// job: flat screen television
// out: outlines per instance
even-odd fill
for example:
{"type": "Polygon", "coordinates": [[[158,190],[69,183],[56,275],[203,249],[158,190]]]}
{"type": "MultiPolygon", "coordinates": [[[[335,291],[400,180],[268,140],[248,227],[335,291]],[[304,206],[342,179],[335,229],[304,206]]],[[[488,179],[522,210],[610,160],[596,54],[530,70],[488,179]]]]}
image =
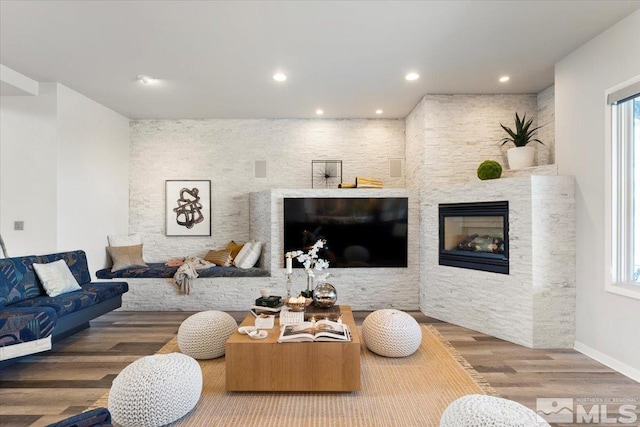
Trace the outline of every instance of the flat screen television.
{"type": "MultiPolygon", "coordinates": [[[[284,251],[306,250],[319,239],[326,239],[327,245],[320,257],[328,260],[331,268],[374,267],[407,267],[408,198],[399,198],[383,197],[379,198],[284,198],[284,251]]],[[[294,261],[294,267],[301,267],[300,263],[294,261]]]]}

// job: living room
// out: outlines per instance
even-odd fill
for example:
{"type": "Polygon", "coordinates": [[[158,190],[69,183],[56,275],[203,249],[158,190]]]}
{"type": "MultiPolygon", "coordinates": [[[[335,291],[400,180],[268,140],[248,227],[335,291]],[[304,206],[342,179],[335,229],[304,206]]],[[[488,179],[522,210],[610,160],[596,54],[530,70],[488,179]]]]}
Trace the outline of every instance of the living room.
{"type": "MultiPolygon", "coordinates": [[[[606,395],[573,395],[547,384],[545,397],[640,398],[640,338],[636,325],[640,319],[638,286],[613,287],[605,281],[611,233],[607,227],[607,133],[610,126],[605,95],[640,75],[640,2],[304,2],[208,2],[181,4],[177,2],[17,2],[1,1],[0,232],[10,257],[84,249],[91,274],[111,264],[105,248],[108,235],[141,235],[146,261],[161,262],[224,247],[231,241],[249,241],[255,234],[252,194],[289,190],[304,193],[374,191],[313,189],[312,160],[342,160],[342,182],[351,182],[358,176],[384,180],[383,194],[403,195],[409,199],[407,268],[330,269],[341,303],[363,312],[386,308],[409,311],[457,327],[450,340],[464,336],[459,351],[474,351],[463,343],[475,335],[464,328],[534,349],[562,348],[594,359],[593,372],[610,368],[622,374],[606,395]],[[570,176],[573,192],[544,204],[567,202],[558,213],[525,212],[530,222],[552,222],[559,245],[571,243],[554,262],[540,256],[540,248],[556,255],[560,249],[541,246],[519,253],[515,234],[510,275],[455,269],[438,265],[436,207],[455,190],[461,200],[473,185],[493,191],[515,191],[514,200],[535,188],[538,177],[555,181],[570,176]],[[165,185],[168,180],[211,180],[211,236],[167,237],[165,219],[165,185]],[[511,126],[516,112],[534,119],[542,145],[536,144],[536,168],[509,172],[502,124],[511,126]],[[478,181],[475,170],[484,159],[500,162],[504,174],[498,181],[478,181]],[[503,21],[512,15],[525,19],[526,25],[503,21]],[[532,271],[525,279],[513,267],[519,265],[532,271]],[[272,79],[276,71],[287,75],[285,82],[272,79]],[[420,74],[416,80],[404,79],[409,72],[420,74]],[[528,190],[509,184],[519,179],[528,190]],[[155,80],[145,84],[139,74],[155,80]]],[[[196,280],[193,295],[175,297],[185,307],[162,302],[165,297],[137,296],[155,309],[135,312],[135,281],[130,281],[122,309],[97,319],[91,326],[114,336],[119,319],[129,319],[124,329],[135,328],[136,316],[150,327],[136,332],[139,342],[168,341],[187,312],[200,311],[199,303],[216,310],[241,311],[229,301],[255,298],[266,282],[275,292],[283,292],[286,277],[280,231],[263,240],[270,255],[264,266],[271,274],[240,288],[238,278],[224,280],[228,299],[202,300],[196,280]]],[[[20,379],[2,371],[2,396],[20,387],[20,379]]],[[[601,377],[581,373],[578,382],[597,387],[601,377]]],[[[80,412],[93,403],[81,399],[66,406],[80,412]]],[[[0,403],[2,417],[26,413],[7,407],[0,403]]],[[[484,360],[488,382],[502,383],[484,360]]],[[[140,345],[138,357],[159,349],[140,345]]],[[[304,273],[295,269],[295,283],[302,287],[304,273]]],[[[61,341],[73,350],[80,351],[78,341],[61,341]]],[[[175,291],[167,282],[163,292],[175,291]]]]}

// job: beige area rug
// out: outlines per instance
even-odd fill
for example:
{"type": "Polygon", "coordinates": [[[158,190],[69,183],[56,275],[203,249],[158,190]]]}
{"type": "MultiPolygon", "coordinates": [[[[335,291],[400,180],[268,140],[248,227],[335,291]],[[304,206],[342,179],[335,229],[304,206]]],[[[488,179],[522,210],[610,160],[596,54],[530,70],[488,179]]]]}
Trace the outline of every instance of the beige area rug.
{"type": "MultiPolygon", "coordinates": [[[[363,343],[361,355],[361,391],[349,393],[269,393],[225,392],[225,358],[199,361],[202,368],[204,381],[202,396],[195,409],[171,426],[254,426],[258,427],[279,426],[437,426],[442,413],[449,403],[466,394],[497,394],[486,382],[431,325],[422,325],[423,335],[421,346],[414,355],[404,358],[385,358],[368,351],[363,343]]],[[[161,349],[158,354],[179,352],[175,337],[161,349]]],[[[108,393],[91,407],[107,406],[108,393]]]]}

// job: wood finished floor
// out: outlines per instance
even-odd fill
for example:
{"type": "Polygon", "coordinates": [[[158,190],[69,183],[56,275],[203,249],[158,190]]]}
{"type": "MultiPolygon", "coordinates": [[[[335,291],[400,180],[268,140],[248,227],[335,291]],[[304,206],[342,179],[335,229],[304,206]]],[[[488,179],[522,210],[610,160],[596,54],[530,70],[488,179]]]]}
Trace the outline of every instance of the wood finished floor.
{"type": "MultiPolygon", "coordinates": [[[[112,312],[92,322],[89,329],[56,344],[53,350],[26,358],[14,365],[0,371],[0,427],[42,426],[81,412],[108,391],[112,381],[122,369],[142,356],[153,354],[175,335],[181,322],[192,313],[184,312],[112,312]]],[[[418,312],[411,312],[420,323],[433,324],[440,332],[475,369],[486,378],[502,397],[513,399],[535,410],[537,397],[561,397],[615,399],[635,399],[640,410],[640,384],[612,370],[573,350],[532,350],[457,326],[428,318],[418,312]]],[[[354,312],[359,325],[369,312],[354,312]]],[[[236,320],[241,320],[246,313],[231,312],[236,320]]],[[[617,405],[608,405],[613,410],[617,405]]]]}

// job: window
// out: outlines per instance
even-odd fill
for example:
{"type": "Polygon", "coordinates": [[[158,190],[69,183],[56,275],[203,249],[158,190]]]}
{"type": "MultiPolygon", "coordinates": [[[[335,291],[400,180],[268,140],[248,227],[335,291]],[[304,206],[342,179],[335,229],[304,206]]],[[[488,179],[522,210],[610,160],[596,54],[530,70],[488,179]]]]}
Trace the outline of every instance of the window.
{"type": "MultiPolygon", "coordinates": [[[[611,176],[611,204],[610,219],[611,241],[610,250],[611,254],[610,285],[609,290],[617,291],[611,287],[620,287],[635,293],[640,291],[640,242],[640,82],[636,82],[608,95],[608,102],[611,106],[611,161],[610,166],[611,176]]],[[[627,292],[617,292],[627,295],[627,292]]]]}

